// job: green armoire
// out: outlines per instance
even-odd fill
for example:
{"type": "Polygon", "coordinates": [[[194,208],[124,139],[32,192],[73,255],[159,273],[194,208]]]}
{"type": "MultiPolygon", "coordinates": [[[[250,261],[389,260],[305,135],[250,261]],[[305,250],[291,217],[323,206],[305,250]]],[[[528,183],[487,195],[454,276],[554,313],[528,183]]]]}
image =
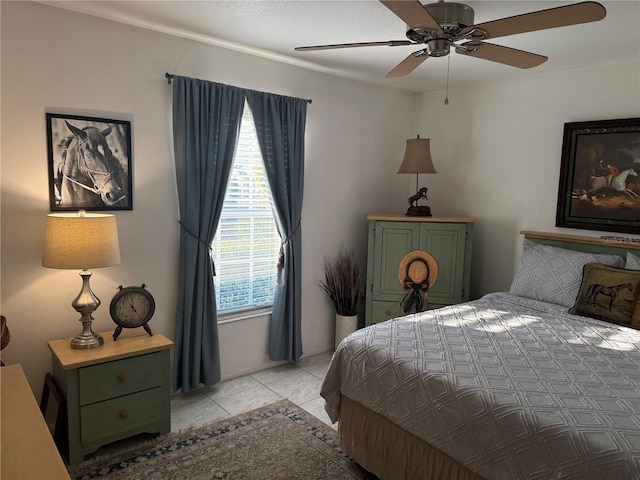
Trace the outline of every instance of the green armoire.
{"type": "Polygon", "coordinates": [[[438,274],[436,282],[428,291],[428,308],[433,309],[468,301],[473,234],[475,219],[467,217],[416,217],[385,215],[369,215],[367,219],[369,224],[366,297],[365,325],[369,325],[404,315],[400,302],[405,290],[398,278],[398,267],[403,257],[408,253],[415,250],[424,250],[434,257],[438,265],[438,274]]]}

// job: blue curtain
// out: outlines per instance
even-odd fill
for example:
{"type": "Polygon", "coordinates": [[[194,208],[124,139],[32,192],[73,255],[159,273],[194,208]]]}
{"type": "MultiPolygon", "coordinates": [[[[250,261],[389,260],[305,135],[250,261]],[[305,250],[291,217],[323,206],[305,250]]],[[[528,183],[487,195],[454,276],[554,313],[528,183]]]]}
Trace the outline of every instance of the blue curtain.
{"type": "Polygon", "coordinates": [[[301,321],[301,220],[303,197],[304,169],[304,142],[306,118],[307,100],[252,91],[247,93],[247,101],[252,112],[267,175],[273,198],[276,223],[282,242],[280,259],[270,328],[269,353],[271,360],[296,361],[302,354],[301,321]]]}
{"type": "Polygon", "coordinates": [[[173,76],[173,127],[175,160],[180,218],[180,238],[177,310],[175,332],[175,351],[173,388],[187,392],[203,384],[208,385],[218,382],[221,376],[220,370],[216,304],[213,280],[214,271],[210,248],[218,224],[237,143],[244,102],[244,90],[236,87],[183,77],[173,76]]]}

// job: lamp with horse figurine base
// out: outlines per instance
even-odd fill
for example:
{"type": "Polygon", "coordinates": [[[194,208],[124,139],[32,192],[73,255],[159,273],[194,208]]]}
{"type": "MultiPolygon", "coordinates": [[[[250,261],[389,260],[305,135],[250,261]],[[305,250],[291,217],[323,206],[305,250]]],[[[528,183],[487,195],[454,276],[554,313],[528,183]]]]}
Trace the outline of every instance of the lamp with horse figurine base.
{"type": "Polygon", "coordinates": [[[427,199],[427,187],[418,188],[418,177],[420,173],[436,173],[430,154],[430,139],[420,139],[419,134],[416,139],[407,139],[405,154],[401,165],[397,173],[416,173],[416,185],[417,193],[408,198],[409,207],[405,214],[407,216],[419,216],[428,217],[432,216],[430,207],[416,205],[421,198],[427,199]]]}

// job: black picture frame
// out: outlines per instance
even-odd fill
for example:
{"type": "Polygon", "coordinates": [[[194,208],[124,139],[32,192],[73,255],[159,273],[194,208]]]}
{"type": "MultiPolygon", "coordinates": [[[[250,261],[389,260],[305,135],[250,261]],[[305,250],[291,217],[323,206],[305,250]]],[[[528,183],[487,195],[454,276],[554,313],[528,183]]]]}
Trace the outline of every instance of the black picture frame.
{"type": "Polygon", "coordinates": [[[640,234],[640,118],[565,123],[564,130],[556,219],[556,226],[562,227],[636,234],[640,234]]]}
{"type": "Polygon", "coordinates": [[[76,211],[82,209],[88,211],[133,210],[131,126],[130,121],[54,113],[46,113],[50,211],[76,211]]]}

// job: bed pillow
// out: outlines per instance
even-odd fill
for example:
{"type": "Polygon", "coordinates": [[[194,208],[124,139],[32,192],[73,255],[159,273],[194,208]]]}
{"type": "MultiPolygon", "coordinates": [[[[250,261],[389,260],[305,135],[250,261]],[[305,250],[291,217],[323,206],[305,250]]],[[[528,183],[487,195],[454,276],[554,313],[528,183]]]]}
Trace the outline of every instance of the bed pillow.
{"type": "Polygon", "coordinates": [[[616,268],[596,263],[589,263],[584,266],[583,277],[575,305],[570,309],[569,313],[587,316],[630,327],[640,330],[640,270],[629,270],[616,268]]]}
{"type": "Polygon", "coordinates": [[[627,252],[626,257],[626,261],[625,268],[629,270],[640,270],[640,257],[637,256],[629,252],[627,252]]]}
{"type": "Polygon", "coordinates": [[[523,243],[523,250],[519,266],[515,275],[510,289],[510,293],[524,297],[556,304],[569,308],[574,305],[581,283],[584,265],[588,263],[600,263],[616,267],[624,267],[624,259],[616,255],[594,254],[565,249],[548,245],[537,244],[526,238],[523,243]]]}

